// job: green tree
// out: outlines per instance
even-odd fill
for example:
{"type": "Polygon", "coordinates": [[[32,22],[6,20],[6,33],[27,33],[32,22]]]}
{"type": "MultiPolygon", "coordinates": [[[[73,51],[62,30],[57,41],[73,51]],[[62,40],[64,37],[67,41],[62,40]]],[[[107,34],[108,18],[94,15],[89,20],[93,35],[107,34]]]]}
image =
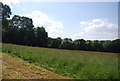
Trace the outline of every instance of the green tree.
{"type": "Polygon", "coordinates": [[[55,38],[51,40],[50,38],[49,41],[50,41],[48,47],[55,48],[59,48],[59,47],[61,44],[62,39],[59,37],[57,38],[55,38]]]}
{"type": "Polygon", "coordinates": [[[10,7],[8,5],[4,5],[1,1],[0,4],[1,6],[0,11],[1,13],[2,11],[2,20],[7,20],[5,19],[10,18],[10,16],[12,13],[10,7]]]}
{"type": "Polygon", "coordinates": [[[104,46],[103,45],[104,41],[94,40],[92,44],[93,46],[93,50],[96,51],[104,51],[104,46]]]}
{"type": "Polygon", "coordinates": [[[11,19],[7,21],[9,22],[8,25],[9,28],[6,30],[5,37],[3,40],[5,40],[5,42],[12,43],[16,44],[18,39],[18,29],[17,28],[13,26],[12,20],[11,19]]]}
{"type": "Polygon", "coordinates": [[[110,52],[111,50],[111,42],[113,41],[109,40],[107,40],[103,43],[104,51],[106,52],[110,52]]]}
{"type": "Polygon", "coordinates": [[[74,48],[77,50],[86,50],[86,41],[83,39],[76,39],[78,40],[74,40],[74,48]]]}
{"type": "Polygon", "coordinates": [[[8,5],[4,5],[1,1],[0,3],[0,22],[2,22],[2,37],[3,41],[2,39],[3,42],[8,42],[8,40],[6,40],[6,33],[8,33],[9,28],[8,23],[9,21],[6,19],[11,17],[10,16],[12,13],[10,7],[8,5]]]}
{"type": "Polygon", "coordinates": [[[120,53],[120,39],[115,39],[117,40],[113,40],[111,43],[111,49],[109,49],[113,52],[120,53]]]}
{"type": "Polygon", "coordinates": [[[92,41],[91,40],[87,40],[86,43],[86,50],[91,51],[93,50],[92,41]]]}
{"type": "Polygon", "coordinates": [[[14,17],[12,19],[14,27],[18,28],[19,30],[18,29],[19,33],[18,35],[19,37],[19,41],[18,42],[19,44],[28,45],[34,45],[32,44],[35,38],[33,37],[35,37],[33,27],[34,27],[32,19],[27,17],[22,16],[22,17],[18,15],[14,15],[14,17]]]}
{"type": "Polygon", "coordinates": [[[38,27],[34,29],[35,33],[36,45],[35,43],[36,46],[47,47],[48,38],[48,34],[43,26],[42,27],[38,27]]]}
{"type": "Polygon", "coordinates": [[[61,44],[60,47],[60,48],[65,49],[71,49],[69,50],[73,49],[73,42],[71,38],[66,38],[64,39],[63,39],[61,44]]]}

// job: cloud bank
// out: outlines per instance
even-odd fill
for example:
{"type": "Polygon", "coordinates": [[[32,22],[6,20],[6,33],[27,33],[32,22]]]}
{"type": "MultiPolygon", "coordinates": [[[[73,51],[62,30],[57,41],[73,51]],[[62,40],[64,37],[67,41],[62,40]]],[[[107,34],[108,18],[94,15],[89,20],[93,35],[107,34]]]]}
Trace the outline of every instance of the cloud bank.
{"type": "Polygon", "coordinates": [[[117,39],[118,37],[118,25],[116,24],[111,23],[108,19],[94,19],[90,21],[81,21],[80,24],[80,28],[83,28],[84,30],[84,31],[77,34],[75,34],[72,36],[74,39],[78,38],[93,39],[94,40],[95,39],[99,39],[97,40],[101,39],[99,40],[110,39],[117,39]]]}

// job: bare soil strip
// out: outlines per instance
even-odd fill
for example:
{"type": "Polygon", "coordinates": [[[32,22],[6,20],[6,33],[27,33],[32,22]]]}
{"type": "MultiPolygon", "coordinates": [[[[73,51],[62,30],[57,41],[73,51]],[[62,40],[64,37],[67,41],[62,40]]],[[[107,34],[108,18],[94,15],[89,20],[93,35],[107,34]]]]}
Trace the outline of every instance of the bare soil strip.
{"type": "Polygon", "coordinates": [[[24,61],[21,59],[13,57],[7,54],[2,54],[2,79],[70,79],[70,78],[62,76],[51,71],[45,69],[41,67],[35,65],[31,63],[29,63],[25,61],[24,61]]]}

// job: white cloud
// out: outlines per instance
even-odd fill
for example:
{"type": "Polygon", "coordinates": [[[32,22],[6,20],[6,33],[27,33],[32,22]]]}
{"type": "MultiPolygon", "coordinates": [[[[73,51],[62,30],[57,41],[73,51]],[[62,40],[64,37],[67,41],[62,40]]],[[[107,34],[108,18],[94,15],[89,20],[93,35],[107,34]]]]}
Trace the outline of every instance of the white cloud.
{"type": "Polygon", "coordinates": [[[118,38],[118,28],[117,24],[110,23],[108,19],[94,19],[90,21],[81,21],[80,24],[81,28],[84,28],[84,32],[83,30],[81,34],[81,32],[78,34],[73,35],[73,37],[80,38],[91,39],[95,40],[93,39],[114,39],[118,38]]]}
{"type": "Polygon", "coordinates": [[[16,5],[21,1],[19,0],[2,0],[0,1],[7,5],[9,5],[11,9],[12,9],[14,5],[16,5]]]}
{"type": "Polygon", "coordinates": [[[56,37],[60,35],[63,31],[62,32],[63,28],[63,23],[58,21],[51,20],[48,16],[48,15],[40,11],[36,10],[32,11],[32,13],[26,14],[20,14],[20,16],[25,16],[31,18],[32,18],[34,26],[36,27],[39,26],[44,26],[45,27],[47,32],[48,32],[48,35],[52,37],[56,37]]]}
{"type": "Polygon", "coordinates": [[[84,39],[89,40],[93,40],[97,37],[96,36],[88,35],[84,32],[79,32],[81,33],[73,34],[70,38],[74,39],[72,40],[79,39],[84,39]]]}

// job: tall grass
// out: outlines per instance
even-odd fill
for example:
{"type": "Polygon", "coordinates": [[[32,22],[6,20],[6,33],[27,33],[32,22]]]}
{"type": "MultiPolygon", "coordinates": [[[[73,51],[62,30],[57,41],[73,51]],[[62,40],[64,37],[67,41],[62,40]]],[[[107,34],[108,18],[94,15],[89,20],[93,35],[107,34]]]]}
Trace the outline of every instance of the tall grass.
{"type": "Polygon", "coordinates": [[[28,61],[36,64],[53,71],[60,74],[67,76],[69,76],[76,79],[118,79],[118,54],[112,53],[97,52],[81,51],[70,50],[52,49],[48,48],[32,47],[18,45],[10,44],[3,44],[3,52],[11,54],[21,58],[28,61]]]}

